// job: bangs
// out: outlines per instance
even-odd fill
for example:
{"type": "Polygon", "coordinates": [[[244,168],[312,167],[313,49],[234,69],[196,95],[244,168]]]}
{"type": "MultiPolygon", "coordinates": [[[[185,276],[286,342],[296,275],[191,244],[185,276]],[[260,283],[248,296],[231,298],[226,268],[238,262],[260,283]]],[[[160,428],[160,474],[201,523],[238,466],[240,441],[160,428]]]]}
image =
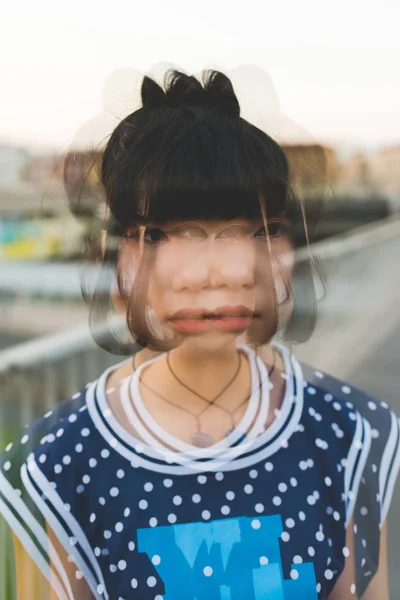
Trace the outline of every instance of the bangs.
{"type": "Polygon", "coordinates": [[[212,113],[204,109],[191,108],[164,110],[155,112],[151,121],[143,124],[134,132],[134,122],[129,125],[130,131],[124,132],[130,142],[121,150],[108,173],[103,172],[103,181],[108,191],[110,211],[122,227],[138,223],[161,223],[171,220],[202,219],[229,220],[239,217],[251,219],[259,218],[262,213],[262,205],[268,218],[276,216],[284,210],[287,198],[288,170],[286,158],[280,146],[258,129],[242,119],[234,119],[212,113]]]}

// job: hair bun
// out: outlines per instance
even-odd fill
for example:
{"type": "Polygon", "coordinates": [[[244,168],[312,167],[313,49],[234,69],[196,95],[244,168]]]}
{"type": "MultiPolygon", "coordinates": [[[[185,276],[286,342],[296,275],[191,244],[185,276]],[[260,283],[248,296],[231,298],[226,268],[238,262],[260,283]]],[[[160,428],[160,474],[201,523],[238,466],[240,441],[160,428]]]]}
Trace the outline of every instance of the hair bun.
{"type": "Polygon", "coordinates": [[[165,92],[161,86],[148,76],[144,77],[141,89],[142,104],[144,109],[190,107],[198,107],[216,110],[230,117],[237,117],[240,113],[240,107],[231,82],[227,76],[218,71],[210,70],[203,73],[203,86],[198,79],[176,70],[169,70],[166,75],[164,81],[165,92]]]}
{"type": "Polygon", "coordinates": [[[141,88],[141,96],[143,108],[148,109],[158,108],[166,106],[166,95],[162,88],[152,79],[148,76],[144,76],[141,88]]]}
{"type": "Polygon", "coordinates": [[[231,82],[227,76],[221,72],[213,70],[210,70],[205,72],[203,79],[204,83],[204,87],[210,103],[214,106],[219,108],[224,113],[231,117],[238,117],[240,114],[240,106],[231,82]]]}
{"type": "Polygon", "coordinates": [[[194,76],[190,76],[175,70],[171,70],[166,73],[164,84],[165,85],[168,104],[170,107],[193,106],[203,106],[206,104],[205,91],[201,84],[194,76]]]}

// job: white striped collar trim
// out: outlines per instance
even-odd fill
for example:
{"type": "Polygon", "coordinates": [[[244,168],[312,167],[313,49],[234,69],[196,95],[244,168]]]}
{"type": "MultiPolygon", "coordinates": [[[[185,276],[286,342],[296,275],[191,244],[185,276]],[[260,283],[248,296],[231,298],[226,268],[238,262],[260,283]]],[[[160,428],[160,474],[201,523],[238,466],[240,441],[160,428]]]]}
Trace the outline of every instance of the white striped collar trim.
{"type": "Polygon", "coordinates": [[[246,444],[246,440],[236,446],[224,450],[224,455],[208,460],[192,460],[180,452],[162,451],[152,446],[147,445],[127,431],[114,416],[108,404],[105,389],[105,383],[110,372],[128,361],[123,361],[106,370],[99,379],[88,388],[86,400],[89,414],[96,428],[109,445],[131,462],[132,466],[145,468],[156,472],[180,475],[222,470],[229,471],[248,467],[272,455],[285,445],[289,438],[295,430],[300,420],[303,408],[303,398],[304,390],[302,369],[296,358],[283,346],[274,342],[275,346],[282,352],[285,362],[285,371],[292,376],[287,378],[286,393],[280,410],[280,414],[268,428],[260,435],[246,444]],[[241,454],[247,453],[245,457],[237,458],[237,448],[242,450],[241,454]],[[293,375],[296,383],[296,395],[293,397],[293,375]]]}
{"type": "Polygon", "coordinates": [[[261,425],[265,422],[269,407],[269,382],[268,373],[260,359],[257,360],[254,352],[242,344],[240,348],[246,353],[249,360],[252,385],[250,399],[245,413],[234,431],[222,440],[206,448],[200,448],[184,442],[171,434],[159,425],[147,409],[141,397],[139,386],[139,379],[143,369],[151,363],[149,362],[142,364],[129,380],[125,381],[121,388],[121,402],[126,415],[129,421],[138,431],[143,440],[150,445],[156,447],[162,451],[169,453],[168,446],[195,459],[210,458],[219,455],[232,446],[247,432],[246,438],[251,441],[260,431],[261,425]],[[257,418],[251,428],[249,428],[257,414],[257,418]],[[157,438],[166,443],[158,443],[157,438]],[[267,384],[261,384],[265,380],[267,384]],[[136,411],[140,418],[136,417],[136,411]]]}

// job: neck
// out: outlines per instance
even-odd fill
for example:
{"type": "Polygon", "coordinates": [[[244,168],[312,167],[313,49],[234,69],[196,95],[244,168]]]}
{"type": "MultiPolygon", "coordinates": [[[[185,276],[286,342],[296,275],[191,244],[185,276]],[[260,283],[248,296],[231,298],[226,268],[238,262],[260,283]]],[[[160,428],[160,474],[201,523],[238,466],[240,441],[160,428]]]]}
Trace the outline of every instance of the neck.
{"type": "MultiPolygon", "coordinates": [[[[168,367],[166,356],[143,370],[142,381],[150,387],[144,385],[141,390],[142,397],[153,416],[162,423],[166,423],[166,429],[172,431],[190,444],[190,434],[195,431],[195,421],[193,416],[197,414],[201,415],[201,428],[215,439],[222,439],[233,424],[239,422],[248,406],[242,402],[249,396],[251,378],[250,367],[246,356],[243,352],[239,372],[227,389],[217,399],[215,404],[207,409],[207,403],[196,394],[199,394],[210,401],[214,399],[234,375],[238,365],[238,351],[236,344],[220,352],[189,352],[188,348],[179,347],[169,353],[171,367],[181,381],[196,392],[192,393],[177,381],[168,367]],[[171,406],[159,394],[172,401],[175,406],[171,406]],[[228,414],[235,415],[232,421],[228,414]],[[180,407],[186,411],[181,413],[180,407]]],[[[270,396],[270,410],[266,423],[267,427],[274,419],[274,410],[280,407],[285,387],[284,379],[279,376],[279,372],[276,368],[270,381],[274,384],[270,396]]],[[[273,354],[271,344],[266,344],[257,354],[263,354],[262,360],[271,364],[280,353],[273,354]]],[[[280,360],[276,360],[276,366],[279,370],[280,360]]]]}
{"type": "Polygon", "coordinates": [[[235,374],[239,366],[239,371],[229,387],[216,403],[230,404],[232,402],[237,403],[238,398],[245,397],[250,383],[250,373],[246,358],[239,363],[241,357],[235,343],[213,352],[189,349],[183,345],[169,352],[169,363],[173,373],[168,366],[166,358],[152,366],[149,370],[144,372],[144,380],[155,389],[160,390],[169,398],[173,398],[175,403],[186,407],[195,412],[200,410],[206,406],[205,401],[196,395],[198,394],[211,401],[216,396],[235,374]],[[192,393],[184,386],[188,386],[197,393],[192,393]],[[183,385],[177,380],[174,374],[179,378],[183,385]]]}
{"type": "Polygon", "coordinates": [[[201,393],[199,387],[202,382],[212,384],[214,381],[217,388],[221,386],[221,381],[229,377],[237,366],[239,358],[238,350],[235,344],[231,344],[215,352],[194,350],[187,348],[183,345],[170,352],[169,356],[171,366],[176,374],[188,384],[201,393]]]}

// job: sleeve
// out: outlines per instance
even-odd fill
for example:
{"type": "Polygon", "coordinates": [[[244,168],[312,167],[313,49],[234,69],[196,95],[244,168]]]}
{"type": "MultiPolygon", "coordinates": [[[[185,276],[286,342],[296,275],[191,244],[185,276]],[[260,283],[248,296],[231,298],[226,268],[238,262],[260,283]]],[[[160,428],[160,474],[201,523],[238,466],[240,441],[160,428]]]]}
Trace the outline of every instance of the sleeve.
{"type": "Polygon", "coordinates": [[[352,521],[354,532],[357,594],[361,597],[379,567],[380,535],[382,526],[387,518],[400,466],[400,420],[388,403],[375,399],[363,391],[333,377],[304,365],[304,376],[315,385],[323,389],[324,393],[341,399],[349,408],[353,408],[370,427],[370,444],[367,456],[362,469],[359,470],[360,478],[356,493],[357,494],[347,499],[351,508],[348,515],[348,521],[352,521]]]}
{"type": "Polygon", "coordinates": [[[17,537],[26,551],[53,588],[60,600],[73,600],[74,597],[65,567],[48,535],[45,519],[33,498],[25,486],[24,479],[24,467],[29,456],[39,447],[47,442],[49,436],[54,435],[53,430],[57,430],[57,426],[67,415],[80,410],[85,402],[85,395],[83,391],[69,398],[47,413],[41,418],[24,428],[20,434],[13,442],[8,444],[4,451],[0,456],[0,512],[16,537],[17,537]]]}
{"type": "Polygon", "coordinates": [[[357,398],[354,403],[359,411],[370,424],[371,430],[371,446],[362,476],[353,512],[353,521],[356,559],[357,589],[362,594],[377,571],[379,566],[380,540],[381,528],[387,518],[400,465],[400,422],[394,411],[384,402],[376,401],[360,392],[356,391],[357,398]]]}

